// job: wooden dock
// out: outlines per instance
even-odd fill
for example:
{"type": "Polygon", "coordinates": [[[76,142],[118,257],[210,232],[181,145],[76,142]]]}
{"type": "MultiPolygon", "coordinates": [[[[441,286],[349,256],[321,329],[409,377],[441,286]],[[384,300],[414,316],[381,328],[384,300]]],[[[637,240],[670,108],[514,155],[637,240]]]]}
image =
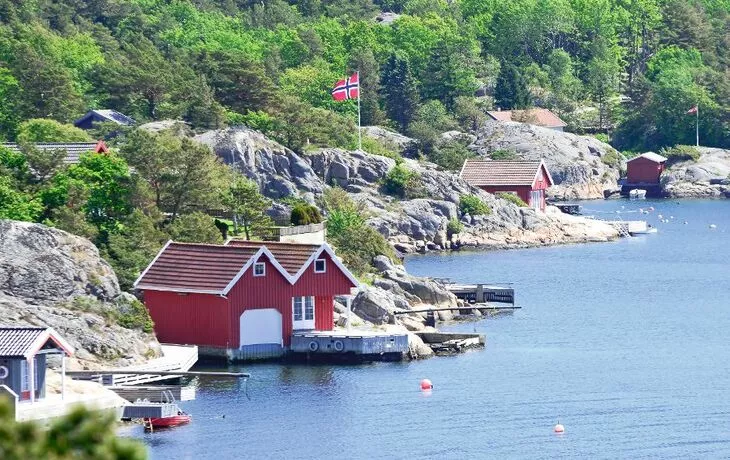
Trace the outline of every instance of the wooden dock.
{"type": "Polygon", "coordinates": [[[472,348],[484,348],[486,341],[484,334],[470,333],[429,332],[415,332],[436,354],[452,354],[459,353],[472,348]]]}
{"type": "Polygon", "coordinates": [[[566,214],[573,215],[580,215],[582,206],[576,203],[570,203],[556,202],[554,203],[548,203],[549,205],[557,207],[560,211],[566,214]]]}
{"type": "Polygon", "coordinates": [[[170,385],[152,385],[148,386],[120,386],[110,387],[108,388],[128,401],[133,403],[139,400],[144,400],[155,403],[168,403],[176,401],[190,401],[195,399],[196,391],[194,386],[170,385]]]}
{"type": "Polygon", "coordinates": [[[470,304],[479,303],[485,304],[496,303],[506,303],[514,305],[515,301],[515,292],[513,288],[509,287],[484,284],[467,284],[447,283],[446,288],[458,298],[470,304]]]}

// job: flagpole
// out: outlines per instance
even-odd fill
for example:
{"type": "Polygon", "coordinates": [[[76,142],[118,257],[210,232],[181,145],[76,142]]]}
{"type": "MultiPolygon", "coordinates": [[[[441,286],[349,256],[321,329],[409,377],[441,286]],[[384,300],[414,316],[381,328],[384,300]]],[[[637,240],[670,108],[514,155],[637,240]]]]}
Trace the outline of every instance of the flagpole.
{"type": "Polygon", "coordinates": [[[696,146],[699,147],[699,104],[697,104],[696,117],[696,146]]]}
{"type": "Polygon", "coordinates": [[[361,84],[359,70],[356,72],[358,79],[358,96],[357,100],[358,112],[358,149],[362,151],[361,123],[361,111],[360,102],[362,91],[362,86],[361,84]]]}

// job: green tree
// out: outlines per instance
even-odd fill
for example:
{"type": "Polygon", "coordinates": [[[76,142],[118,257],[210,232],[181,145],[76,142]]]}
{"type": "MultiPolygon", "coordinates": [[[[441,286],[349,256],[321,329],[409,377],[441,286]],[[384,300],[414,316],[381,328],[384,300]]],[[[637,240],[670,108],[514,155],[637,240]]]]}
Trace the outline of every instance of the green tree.
{"type": "Polygon", "coordinates": [[[400,129],[405,130],[407,129],[414,116],[419,103],[419,94],[416,80],[412,75],[409,61],[406,57],[396,54],[392,54],[389,58],[382,70],[381,83],[383,90],[383,101],[388,117],[396,123],[400,129]]]}
{"type": "Polygon", "coordinates": [[[78,408],[68,414],[53,421],[47,429],[42,428],[34,422],[16,422],[13,413],[3,397],[0,401],[0,457],[5,460],[66,459],[90,460],[97,459],[143,460],[147,457],[145,447],[137,441],[117,437],[115,433],[116,424],[112,415],[99,412],[91,412],[83,408],[78,408]]]}
{"type": "Polygon", "coordinates": [[[69,124],[63,124],[51,119],[31,119],[23,122],[18,126],[17,137],[16,139],[18,143],[62,142],[89,142],[91,139],[87,132],[69,124]]]}
{"type": "Polygon", "coordinates": [[[258,185],[253,181],[238,175],[233,181],[228,189],[224,194],[223,199],[224,207],[234,215],[234,222],[236,226],[240,224],[242,226],[245,237],[249,240],[262,229],[272,226],[273,222],[266,212],[271,205],[271,201],[260,193],[258,185]]]}
{"type": "Polygon", "coordinates": [[[221,233],[214,223],[214,219],[208,215],[197,211],[192,213],[182,215],[171,224],[167,229],[172,239],[180,242],[203,243],[222,243],[222,237],[221,233]]]}
{"type": "Polygon", "coordinates": [[[352,51],[348,67],[359,72],[361,116],[361,122],[363,126],[381,124],[384,120],[384,113],[380,107],[379,96],[381,90],[380,85],[380,68],[370,48],[360,48],[352,51]]]}
{"type": "Polygon", "coordinates": [[[9,177],[0,174],[0,219],[8,219],[26,221],[35,221],[40,215],[43,209],[42,204],[35,198],[18,190],[14,181],[9,177]]]}
{"type": "Polygon", "coordinates": [[[0,101],[4,101],[0,106],[0,140],[5,140],[14,137],[19,118],[19,113],[20,93],[21,89],[17,80],[8,69],[0,66],[0,101]]]}
{"type": "Polygon", "coordinates": [[[322,217],[317,207],[306,203],[297,203],[292,209],[290,219],[292,225],[304,225],[320,223],[322,222],[322,217]]]}
{"type": "Polygon", "coordinates": [[[495,103],[498,108],[503,109],[525,109],[531,106],[531,98],[527,84],[524,78],[516,66],[510,63],[503,63],[495,87],[495,103]]]}

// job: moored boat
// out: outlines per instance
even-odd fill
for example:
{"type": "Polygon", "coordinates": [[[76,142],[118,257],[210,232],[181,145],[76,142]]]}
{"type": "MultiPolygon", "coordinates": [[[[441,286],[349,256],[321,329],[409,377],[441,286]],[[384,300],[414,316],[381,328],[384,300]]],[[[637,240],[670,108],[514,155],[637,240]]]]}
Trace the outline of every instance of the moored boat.
{"type": "Polygon", "coordinates": [[[645,199],[647,191],[643,189],[634,189],[629,192],[630,199],[645,199]]]}
{"type": "Polygon", "coordinates": [[[192,420],[192,416],[183,412],[181,412],[176,415],[168,417],[151,418],[144,419],[144,423],[145,429],[149,429],[168,428],[182,425],[190,423],[192,420]]]}

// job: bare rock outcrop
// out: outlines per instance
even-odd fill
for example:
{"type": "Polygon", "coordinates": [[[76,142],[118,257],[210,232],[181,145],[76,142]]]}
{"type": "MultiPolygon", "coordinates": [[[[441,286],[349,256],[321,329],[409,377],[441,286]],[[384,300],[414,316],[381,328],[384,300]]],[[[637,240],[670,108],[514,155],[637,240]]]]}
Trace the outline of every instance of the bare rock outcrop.
{"type": "Polygon", "coordinates": [[[675,164],[662,174],[661,182],[665,194],[671,197],[702,198],[715,198],[730,197],[730,150],[714,148],[699,147],[700,156],[697,161],[689,160],[675,164]]]}
{"type": "Polygon", "coordinates": [[[134,298],[120,291],[116,276],[111,268],[99,255],[97,248],[88,240],[44,225],[4,220],[0,221],[0,325],[26,325],[52,327],[65,337],[76,349],[76,360],[71,364],[80,367],[91,367],[102,364],[124,365],[140,363],[159,354],[159,346],[153,334],[120,326],[117,321],[121,316],[132,314],[140,306],[134,298]]]}
{"type": "Polygon", "coordinates": [[[605,189],[614,189],[620,174],[618,164],[610,166],[603,161],[607,154],[616,154],[615,150],[607,144],[587,136],[581,136],[523,123],[490,121],[484,123],[477,133],[477,139],[469,148],[485,157],[495,150],[512,150],[522,159],[533,160],[544,159],[556,185],[549,190],[551,196],[561,199],[590,199],[603,198],[605,189]]]}

